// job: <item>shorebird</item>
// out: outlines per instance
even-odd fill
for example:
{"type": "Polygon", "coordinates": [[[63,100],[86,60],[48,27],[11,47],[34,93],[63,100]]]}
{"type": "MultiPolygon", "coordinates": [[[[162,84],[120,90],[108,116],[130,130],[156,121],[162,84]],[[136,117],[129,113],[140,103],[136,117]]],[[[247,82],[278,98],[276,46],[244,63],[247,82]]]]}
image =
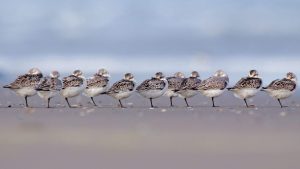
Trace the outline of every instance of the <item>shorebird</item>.
{"type": "Polygon", "coordinates": [[[217,70],[213,76],[207,79],[202,81],[201,83],[197,88],[201,94],[202,94],[207,97],[210,97],[212,100],[213,107],[216,107],[214,102],[214,98],[220,96],[224,91],[224,90],[229,82],[229,80],[228,76],[224,71],[220,70],[217,70]]]}
{"type": "Polygon", "coordinates": [[[277,79],[271,82],[267,87],[263,87],[262,90],[262,91],[266,91],[270,96],[278,100],[279,103],[281,107],[282,108],[288,106],[283,106],[281,102],[281,99],[285,99],[289,97],[295,92],[297,84],[297,79],[295,74],[291,72],[286,73],[286,77],[282,79],[281,80],[277,79]]]}
{"type": "Polygon", "coordinates": [[[199,78],[198,80],[199,74],[197,71],[193,71],[190,76],[189,78],[185,78],[182,83],[178,92],[180,97],[184,99],[187,107],[190,107],[187,101],[187,98],[190,98],[194,96],[199,93],[198,92],[197,87],[200,85],[201,81],[199,78]]]}
{"type": "Polygon", "coordinates": [[[262,80],[263,79],[259,78],[258,72],[255,70],[250,70],[250,71],[247,77],[242,78],[232,87],[231,88],[227,88],[228,90],[233,92],[235,97],[240,98],[238,99],[243,99],[246,105],[246,107],[250,107],[249,106],[246,99],[253,97],[259,90],[262,85],[262,80]]]}
{"type": "Polygon", "coordinates": [[[167,77],[168,85],[168,90],[164,93],[164,97],[165,96],[170,98],[170,105],[172,108],[173,104],[173,100],[172,102],[173,97],[177,97],[178,95],[179,94],[175,92],[179,90],[184,79],[184,74],[180,72],[176,72],[173,77],[167,77]]]}
{"type": "Polygon", "coordinates": [[[33,68],[29,70],[27,74],[21,75],[13,82],[8,85],[3,86],[4,88],[8,88],[12,90],[18,95],[25,98],[25,106],[29,108],[27,98],[32,96],[36,95],[37,91],[35,89],[36,85],[38,84],[40,80],[43,76],[41,72],[38,68],[33,68]]]}
{"type": "Polygon", "coordinates": [[[158,72],[154,75],[156,76],[144,81],[138,86],[136,90],[142,96],[148,99],[150,99],[151,107],[152,108],[154,107],[152,101],[152,100],[161,96],[167,91],[168,86],[168,82],[162,72],[158,72]]]}
{"type": "Polygon", "coordinates": [[[60,75],[58,71],[52,71],[50,74],[50,76],[44,77],[41,79],[36,88],[38,94],[41,98],[47,100],[48,102],[48,106],[46,107],[50,108],[50,102],[51,98],[52,98],[58,94],[62,87],[62,83],[60,79],[59,80],[60,75]]]}
{"type": "Polygon", "coordinates": [[[85,90],[84,91],[84,95],[91,98],[92,101],[95,106],[97,106],[97,105],[94,100],[94,97],[104,93],[109,89],[109,78],[110,76],[108,71],[104,69],[99,69],[97,73],[93,75],[94,76],[89,79],[87,79],[87,86],[85,90]]]}
{"type": "Polygon", "coordinates": [[[61,94],[65,99],[67,103],[70,108],[72,107],[69,102],[68,99],[79,95],[83,92],[87,85],[86,80],[83,75],[82,71],[78,70],[75,70],[72,75],[68,76],[63,78],[63,86],[61,92],[61,94]]]}
{"type": "Polygon", "coordinates": [[[112,87],[105,93],[112,97],[118,100],[121,108],[125,108],[122,104],[121,100],[127,98],[132,95],[133,91],[134,93],[135,85],[134,76],[130,73],[126,73],[124,76],[124,77],[122,80],[118,81],[112,85],[112,87]]]}

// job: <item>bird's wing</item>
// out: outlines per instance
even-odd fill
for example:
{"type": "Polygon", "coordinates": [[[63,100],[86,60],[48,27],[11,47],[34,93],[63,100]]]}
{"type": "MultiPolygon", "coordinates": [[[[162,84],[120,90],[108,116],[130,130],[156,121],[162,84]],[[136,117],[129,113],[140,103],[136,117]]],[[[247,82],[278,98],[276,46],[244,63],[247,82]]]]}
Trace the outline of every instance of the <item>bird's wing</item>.
{"type": "Polygon", "coordinates": [[[133,91],[135,86],[135,83],[132,81],[126,80],[122,79],[124,80],[121,80],[113,84],[111,88],[109,89],[107,93],[118,93],[122,91],[124,92],[129,91],[133,91]]]}
{"type": "Polygon", "coordinates": [[[83,79],[79,77],[73,75],[69,75],[71,76],[65,77],[63,79],[63,88],[70,87],[78,87],[82,85],[83,83],[83,79]]]}
{"type": "Polygon", "coordinates": [[[87,88],[94,87],[106,87],[108,85],[109,79],[101,76],[95,76],[92,78],[87,80],[87,88]]]}

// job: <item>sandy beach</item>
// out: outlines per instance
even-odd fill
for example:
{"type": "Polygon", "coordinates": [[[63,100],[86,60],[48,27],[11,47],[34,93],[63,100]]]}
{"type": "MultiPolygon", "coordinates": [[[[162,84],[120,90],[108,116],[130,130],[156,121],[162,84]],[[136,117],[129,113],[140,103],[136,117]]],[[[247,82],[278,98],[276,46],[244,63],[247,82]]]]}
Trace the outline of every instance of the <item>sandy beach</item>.
{"type": "Polygon", "coordinates": [[[282,102],[290,107],[281,109],[276,100],[272,99],[264,93],[260,93],[248,102],[256,105],[256,108],[245,108],[243,101],[235,98],[228,92],[216,99],[217,108],[212,108],[210,100],[200,95],[190,99],[189,102],[194,108],[186,108],[183,99],[174,98],[175,107],[170,108],[168,98],[164,97],[154,100],[154,104],[159,108],[149,109],[149,101],[137,95],[132,96],[122,102],[129,108],[123,109],[117,107],[117,102],[108,96],[100,96],[95,99],[99,107],[94,107],[85,96],[70,99],[71,104],[80,106],[76,108],[67,108],[63,99],[56,97],[51,104],[54,108],[46,109],[45,104],[37,95],[29,99],[29,103],[32,108],[23,108],[24,100],[8,90],[0,89],[1,96],[0,101],[0,157],[1,169],[17,169],[21,168],[30,169],[79,169],[83,168],[96,169],[115,169],[119,168],[126,169],[180,169],[184,168],[193,169],[205,168],[210,169],[226,168],[231,169],[295,169],[300,168],[299,160],[300,156],[300,96],[296,95],[282,102]]]}

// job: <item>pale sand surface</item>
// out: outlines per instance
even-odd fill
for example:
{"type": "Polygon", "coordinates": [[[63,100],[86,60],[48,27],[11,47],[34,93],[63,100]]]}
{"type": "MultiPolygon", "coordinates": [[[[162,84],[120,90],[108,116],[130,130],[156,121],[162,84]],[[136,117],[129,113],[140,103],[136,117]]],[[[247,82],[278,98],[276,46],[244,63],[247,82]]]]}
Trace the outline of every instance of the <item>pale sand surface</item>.
{"type": "Polygon", "coordinates": [[[294,96],[282,102],[290,107],[281,109],[276,101],[271,99],[265,93],[260,93],[248,103],[257,104],[257,108],[245,109],[243,101],[236,99],[228,92],[216,99],[216,104],[222,107],[212,109],[210,100],[200,95],[190,99],[190,104],[195,106],[188,109],[184,107],[184,101],[178,98],[174,100],[175,108],[169,108],[169,99],[164,97],[153,101],[159,108],[149,110],[149,101],[137,95],[132,96],[124,101],[127,109],[116,108],[117,102],[106,95],[95,98],[100,107],[93,107],[84,96],[69,100],[73,104],[81,103],[81,107],[72,109],[66,108],[64,100],[58,97],[53,100],[52,104],[55,108],[44,108],[45,104],[36,96],[29,98],[29,103],[33,108],[23,108],[23,100],[7,90],[0,89],[0,159],[1,169],[120,169],[206,169],[300,169],[300,97],[294,96]],[[9,104],[13,108],[6,108],[9,104]]]}

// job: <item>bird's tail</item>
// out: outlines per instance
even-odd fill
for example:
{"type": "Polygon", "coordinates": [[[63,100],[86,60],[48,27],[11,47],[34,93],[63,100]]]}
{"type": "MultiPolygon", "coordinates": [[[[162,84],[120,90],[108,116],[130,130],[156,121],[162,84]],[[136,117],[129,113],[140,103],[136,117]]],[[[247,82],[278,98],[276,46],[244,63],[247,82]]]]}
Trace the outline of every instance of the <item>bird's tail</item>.
{"type": "Polygon", "coordinates": [[[6,85],[4,86],[2,87],[4,88],[11,88],[11,85],[6,85]]]}
{"type": "Polygon", "coordinates": [[[266,91],[267,87],[262,87],[260,91],[266,91]]]}
{"type": "Polygon", "coordinates": [[[109,91],[107,91],[100,94],[108,95],[109,93],[109,91]]]}
{"type": "Polygon", "coordinates": [[[48,89],[37,88],[34,90],[39,91],[51,91],[48,89]]]}

